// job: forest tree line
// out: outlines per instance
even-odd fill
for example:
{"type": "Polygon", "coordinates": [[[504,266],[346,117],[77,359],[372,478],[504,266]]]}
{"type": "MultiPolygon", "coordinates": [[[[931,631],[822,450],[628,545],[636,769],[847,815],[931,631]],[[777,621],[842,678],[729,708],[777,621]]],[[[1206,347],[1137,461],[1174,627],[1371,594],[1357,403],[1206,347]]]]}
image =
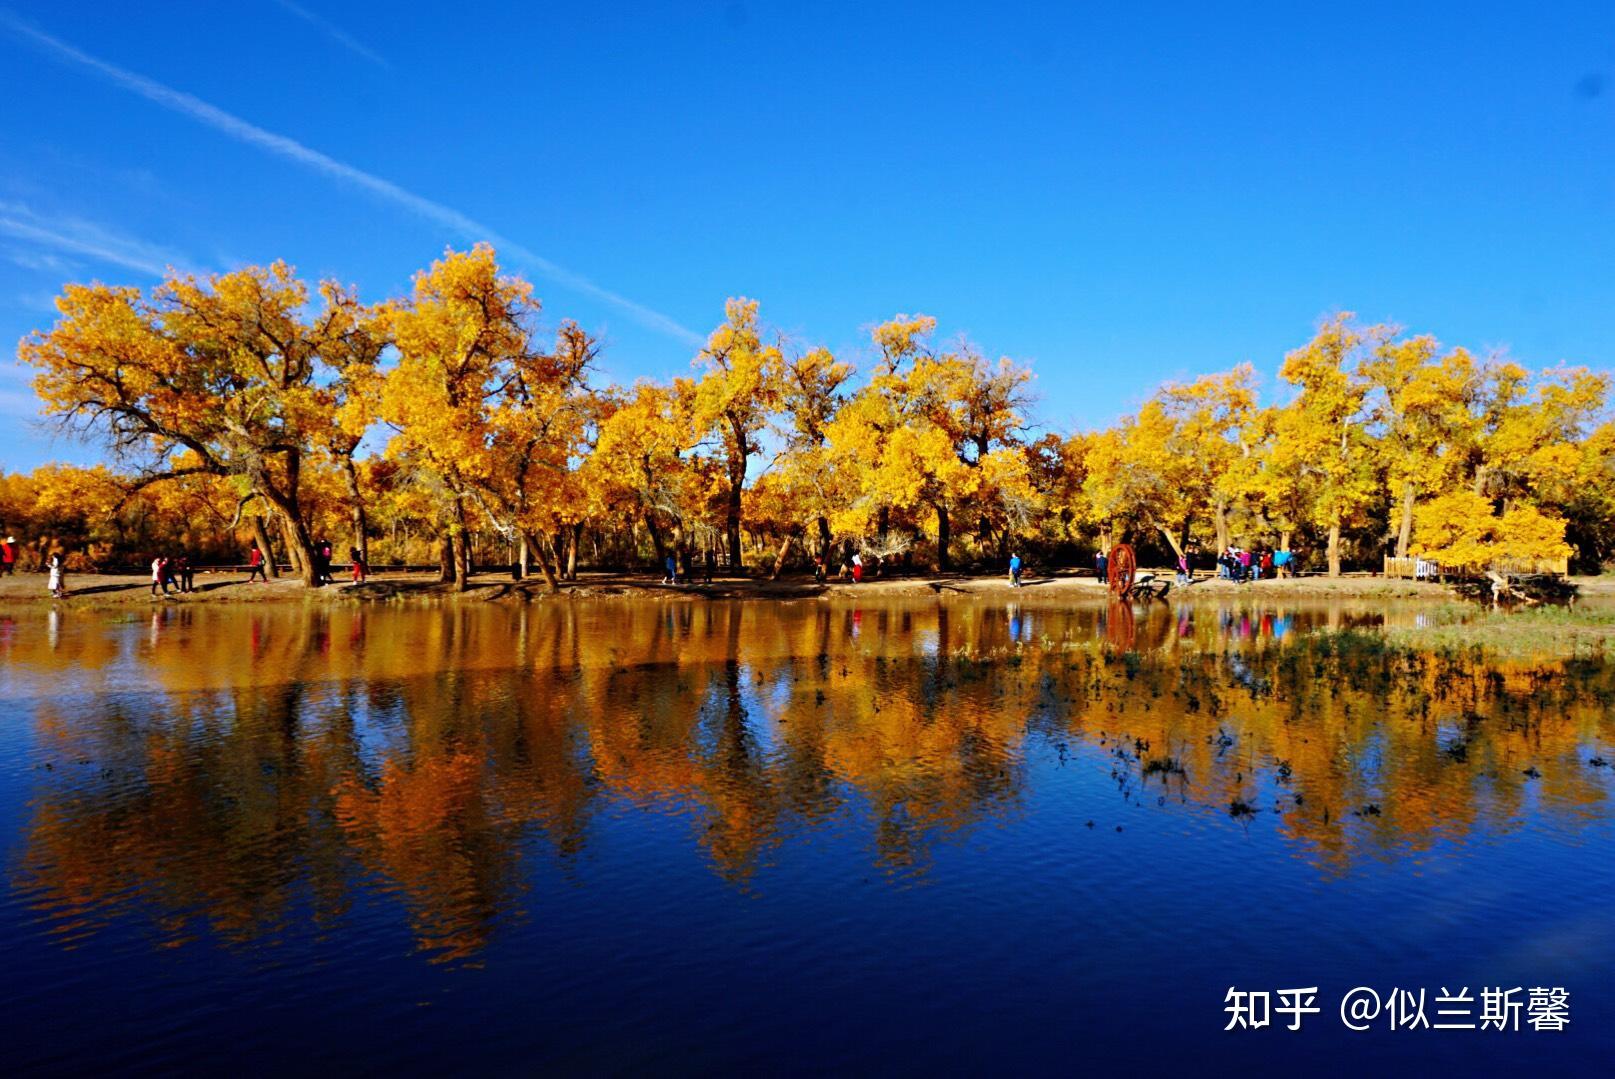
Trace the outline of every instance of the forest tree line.
{"type": "Polygon", "coordinates": [[[1004,558],[1013,548],[1049,563],[1075,561],[1124,538],[1163,556],[1238,545],[1294,548],[1312,569],[1377,568],[1383,555],[1417,553],[1453,566],[1573,555],[1581,569],[1601,566],[1615,546],[1615,427],[1606,416],[1609,376],[1578,366],[1538,371],[1338,312],[1281,362],[1282,402],[1261,402],[1251,365],[1159,387],[1138,410],[1105,430],[1060,434],[1035,427],[1029,366],[987,356],[967,341],[938,343],[934,317],[900,315],[873,328],[864,369],[824,348],[803,347],[764,327],[756,301],[733,299],[685,377],[606,386],[597,375],[601,343],[570,320],[544,333],[531,284],[501,271],[490,246],[448,253],[415,278],[411,295],[373,304],[333,281],[310,287],[284,262],[201,278],[174,274],[154,288],[68,284],[57,301],[59,320],[19,344],[47,418],[103,447],[114,466],[51,466],[0,475],[0,528],[20,538],[24,567],[59,551],[72,569],[115,568],[178,550],[204,562],[240,562],[253,541],[313,584],[321,539],[377,564],[436,562],[444,579],[463,589],[476,564],[513,562],[555,585],[585,565],[630,567],[685,551],[718,549],[727,565],[774,573],[849,549],[940,572],[1004,558]]]}

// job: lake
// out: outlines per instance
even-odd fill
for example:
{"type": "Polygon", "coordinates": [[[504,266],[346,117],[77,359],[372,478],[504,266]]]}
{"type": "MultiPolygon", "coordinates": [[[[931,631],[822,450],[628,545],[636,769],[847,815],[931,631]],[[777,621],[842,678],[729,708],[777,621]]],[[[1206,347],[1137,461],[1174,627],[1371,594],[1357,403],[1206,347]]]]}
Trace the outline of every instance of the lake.
{"type": "Polygon", "coordinates": [[[1428,617],[1421,606],[1268,605],[1250,601],[1127,608],[981,599],[740,601],[597,599],[527,604],[162,606],[138,613],[20,610],[0,619],[0,833],[5,859],[0,980],[8,1070],[652,1072],[891,1072],[1277,1066],[1319,1074],[1450,1063],[1477,1072],[1580,1065],[1615,1048],[1615,768],[1615,666],[1598,660],[1497,661],[1387,649],[1373,628],[1428,617]],[[1427,1024],[1441,1023],[1434,998],[1470,996],[1477,1025],[1485,989],[1514,990],[1516,1030],[1431,1029],[1397,1019],[1397,989],[1423,993],[1427,1024]],[[1317,1013],[1229,1031],[1228,993],[1316,987],[1317,1013]],[[1354,987],[1374,988],[1388,1003],[1364,1031],[1347,1029],[1339,1005],[1354,987]],[[1561,1031],[1532,1026],[1563,988],[1571,1022],[1561,1031]]]}

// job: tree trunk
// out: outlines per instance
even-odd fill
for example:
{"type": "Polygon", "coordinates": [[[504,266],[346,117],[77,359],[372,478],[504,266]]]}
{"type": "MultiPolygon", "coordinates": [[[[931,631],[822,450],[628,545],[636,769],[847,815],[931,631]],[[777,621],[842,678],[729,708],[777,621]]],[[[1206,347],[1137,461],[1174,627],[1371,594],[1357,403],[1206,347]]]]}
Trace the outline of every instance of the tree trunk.
{"type": "Polygon", "coordinates": [[[1173,531],[1165,526],[1158,525],[1157,528],[1165,538],[1171,547],[1175,555],[1181,558],[1184,554],[1184,548],[1173,531]]]}
{"type": "Polygon", "coordinates": [[[661,569],[665,563],[666,553],[666,545],[660,529],[655,520],[654,511],[646,510],[644,514],[645,523],[652,540],[657,568],[661,569]]]}
{"type": "Polygon", "coordinates": [[[556,593],[560,591],[559,579],[560,563],[559,555],[553,540],[545,533],[539,548],[539,566],[549,592],[556,593]]]}
{"type": "Polygon", "coordinates": [[[462,528],[454,533],[450,555],[452,564],[452,582],[456,592],[465,592],[469,586],[469,573],[467,569],[469,564],[468,533],[462,528]]]}
{"type": "Polygon", "coordinates": [[[293,450],[286,455],[283,482],[277,482],[266,472],[260,472],[251,477],[254,487],[259,495],[272,506],[281,519],[283,535],[305,586],[315,586],[317,574],[312,539],[302,514],[298,496],[302,458],[300,452],[293,450]]]}
{"type": "Polygon", "coordinates": [[[473,574],[474,558],[472,548],[473,538],[464,499],[460,498],[455,501],[458,527],[456,535],[458,556],[456,568],[455,591],[465,591],[469,586],[469,580],[473,574]]]}
{"type": "Polygon", "coordinates": [[[251,519],[255,542],[264,560],[264,565],[269,576],[276,578],[280,576],[278,565],[268,531],[265,525],[262,515],[253,514],[251,519]]]}
{"type": "Polygon", "coordinates": [[[1410,544],[1416,493],[1415,484],[1410,480],[1405,483],[1401,509],[1401,514],[1396,549],[1396,558],[1405,558],[1410,544]]]}
{"type": "Polygon", "coordinates": [[[950,519],[946,505],[939,502],[935,507],[937,524],[936,546],[937,550],[936,565],[936,572],[941,573],[949,572],[950,566],[949,549],[951,537],[950,519]]]}
{"type": "Polygon", "coordinates": [[[832,537],[827,517],[821,516],[817,518],[818,538],[818,555],[828,564],[830,557],[830,552],[832,541],[832,537]]]}
{"type": "Polygon", "coordinates": [[[439,553],[439,583],[451,583],[455,578],[455,556],[453,534],[445,530],[441,537],[439,553]]]}
{"type": "Polygon", "coordinates": [[[518,573],[520,579],[525,579],[531,575],[531,541],[526,531],[518,532],[517,539],[518,573]]]}
{"type": "Polygon", "coordinates": [[[794,538],[793,534],[787,533],[780,545],[770,576],[770,580],[777,580],[781,573],[794,538]]]}
{"type": "Polygon", "coordinates": [[[1341,536],[1341,527],[1338,517],[1330,525],[1327,553],[1328,561],[1328,576],[1333,577],[1339,577],[1341,573],[1340,542],[1341,536]]]}
{"type": "Polygon", "coordinates": [[[281,519],[282,533],[293,567],[305,586],[312,587],[316,584],[316,562],[313,549],[313,543],[306,527],[298,517],[277,506],[277,512],[281,519]]]}
{"type": "Polygon", "coordinates": [[[369,561],[368,540],[368,521],[355,463],[351,454],[345,454],[341,457],[350,506],[350,513],[353,536],[353,546],[359,551],[361,559],[368,565],[369,561]]]}
{"type": "Polygon", "coordinates": [[[726,511],[726,520],[727,542],[732,569],[738,570],[741,565],[742,540],[741,535],[741,521],[743,478],[738,481],[731,479],[728,495],[728,503],[726,511]]]}
{"type": "Polygon", "coordinates": [[[569,581],[575,581],[577,577],[577,568],[579,557],[579,551],[584,526],[582,522],[576,522],[571,526],[570,533],[565,578],[569,581]]]}
{"type": "Polygon", "coordinates": [[[1230,546],[1231,540],[1230,531],[1227,518],[1227,508],[1226,499],[1218,498],[1215,502],[1213,508],[1213,518],[1217,549],[1219,554],[1230,546]]]}

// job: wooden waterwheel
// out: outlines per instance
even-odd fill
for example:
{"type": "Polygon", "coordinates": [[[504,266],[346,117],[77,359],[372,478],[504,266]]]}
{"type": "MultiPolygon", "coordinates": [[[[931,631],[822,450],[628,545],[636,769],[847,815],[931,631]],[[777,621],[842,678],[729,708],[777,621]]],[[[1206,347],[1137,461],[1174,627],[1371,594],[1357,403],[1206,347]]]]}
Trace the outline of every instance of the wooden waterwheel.
{"type": "Polygon", "coordinates": [[[1111,594],[1119,599],[1126,599],[1131,595],[1137,572],[1136,554],[1130,544],[1122,543],[1113,547],[1109,555],[1108,568],[1108,587],[1111,594]]]}

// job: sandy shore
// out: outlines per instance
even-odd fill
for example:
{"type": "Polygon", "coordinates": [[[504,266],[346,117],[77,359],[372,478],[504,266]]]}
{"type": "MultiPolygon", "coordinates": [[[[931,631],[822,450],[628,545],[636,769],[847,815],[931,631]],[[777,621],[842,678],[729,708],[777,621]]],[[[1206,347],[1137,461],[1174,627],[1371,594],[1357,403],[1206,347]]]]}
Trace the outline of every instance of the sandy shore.
{"type": "MultiPolygon", "coordinates": [[[[904,596],[965,596],[1009,592],[1004,576],[941,575],[868,580],[860,584],[833,580],[821,586],[806,576],[788,575],[777,581],[720,576],[711,583],[671,586],[650,574],[583,573],[576,582],[564,582],[558,595],[548,591],[541,577],[519,582],[490,572],[473,578],[469,592],[457,594],[429,573],[381,572],[359,587],[342,581],[324,588],[306,589],[295,578],[285,577],[265,583],[247,583],[241,573],[197,573],[195,593],[151,597],[149,579],[143,575],[69,575],[67,599],[52,600],[43,574],[26,573],[0,579],[0,603],[7,606],[58,603],[76,606],[107,606],[204,603],[333,602],[418,598],[487,601],[514,601],[623,595],[669,598],[799,598],[825,595],[904,596]]],[[[1239,584],[1203,577],[1187,588],[1174,588],[1173,596],[1213,597],[1269,595],[1276,597],[1450,598],[1452,590],[1442,585],[1363,575],[1335,577],[1314,576],[1239,584]]],[[[1026,578],[1023,590],[1028,599],[1064,595],[1072,599],[1098,599],[1105,593],[1091,574],[1058,573],[1026,578]]],[[[1577,577],[1583,595],[1615,595],[1615,577],[1577,577]]]]}

